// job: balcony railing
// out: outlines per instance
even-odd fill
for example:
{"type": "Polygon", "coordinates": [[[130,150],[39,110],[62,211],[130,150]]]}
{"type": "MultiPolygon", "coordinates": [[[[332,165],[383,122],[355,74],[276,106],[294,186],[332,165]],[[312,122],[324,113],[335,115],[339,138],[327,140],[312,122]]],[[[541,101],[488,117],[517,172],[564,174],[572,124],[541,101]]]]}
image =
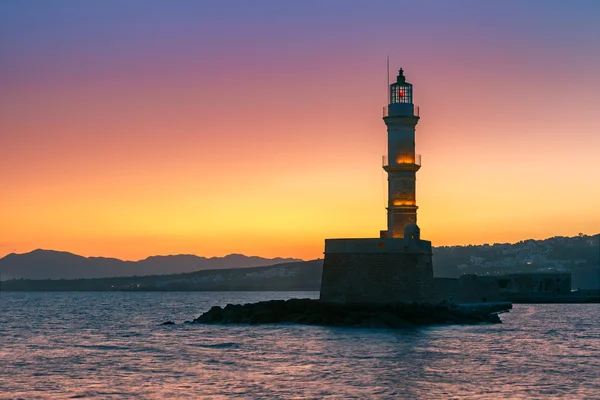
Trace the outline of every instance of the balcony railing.
{"type": "MultiPolygon", "coordinates": [[[[421,154],[415,154],[414,157],[411,155],[401,156],[397,157],[395,161],[391,164],[392,166],[399,165],[409,165],[413,164],[416,165],[421,166],[421,154]]],[[[382,167],[386,167],[390,165],[387,155],[382,155],[382,167]]]]}
{"type": "MultiPolygon", "coordinates": [[[[389,115],[389,111],[388,106],[384,106],[383,109],[383,117],[388,117],[389,115]]],[[[420,114],[419,106],[414,105],[414,116],[420,116],[419,112],[420,114]]]]}

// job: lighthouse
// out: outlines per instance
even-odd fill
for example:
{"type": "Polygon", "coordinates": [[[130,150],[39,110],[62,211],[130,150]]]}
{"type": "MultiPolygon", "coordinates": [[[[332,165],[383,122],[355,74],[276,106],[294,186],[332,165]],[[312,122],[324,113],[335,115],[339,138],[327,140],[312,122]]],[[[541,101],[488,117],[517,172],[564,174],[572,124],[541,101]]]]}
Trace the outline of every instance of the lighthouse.
{"type": "Polygon", "coordinates": [[[432,251],[431,242],[421,239],[419,229],[416,223],[417,209],[415,191],[416,172],[420,169],[420,156],[415,153],[415,129],[419,119],[418,109],[413,105],[413,87],[407,81],[401,68],[396,81],[389,86],[389,95],[388,104],[384,109],[384,121],[387,127],[388,146],[387,154],[383,156],[383,167],[388,175],[387,231],[380,231],[379,237],[365,238],[337,238],[325,239],[325,246],[321,286],[320,299],[325,301],[375,303],[406,302],[433,302],[436,296],[433,286],[432,251]]]}
{"type": "Polygon", "coordinates": [[[384,109],[383,119],[387,127],[387,154],[383,156],[383,168],[388,176],[387,227],[387,231],[381,231],[381,237],[398,238],[403,238],[405,227],[409,224],[417,224],[416,185],[416,172],[420,169],[421,157],[415,153],[415,129],[419,119],[418,111],[413,102],[413,85],[407,82],[402,68],[400,69],[395,83],[389,85],[389,103],[384,109]]]}
{"type": "Polygon", "coordinates": [[[496,283],[469,276],[463,279],[433,278],[432,242],[421,239],[420,230],[417,225],[416,184],[416,174],[421,165],[421,156],[415,153],[415,129],[419,119],[419,111],[413,101],[413,86],[405,80],[404,71],[400,68],[396,81],[389,86],[388,103],[384,108],[383,120],[387,128],[387,154],[383,155],[383,167],[388,177],[387,230],[380,231],[379,238],[335,238],[325,239],[325,244],[320,296],[321,301],[353,303],[388,303],[411,302],[433,303],[458,300],[462,302],[485,302],[492,298],[499,299],[496,283]]]}

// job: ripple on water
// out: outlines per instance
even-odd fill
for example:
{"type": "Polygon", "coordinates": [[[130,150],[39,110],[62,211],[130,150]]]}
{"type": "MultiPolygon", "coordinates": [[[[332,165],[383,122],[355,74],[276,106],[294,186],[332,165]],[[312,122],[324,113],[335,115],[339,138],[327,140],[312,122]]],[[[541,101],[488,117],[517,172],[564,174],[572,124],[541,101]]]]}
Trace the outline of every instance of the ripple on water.
{"type": "Polygon", "coordinates": [[[240,345],[238,343],[230,342],[226,342],[224,343],[204,344],[196,344],[196,346],[207,348],[223,349],[232,348],[238,348],[240,345]]]}
{"type": "Polygon", "coordinates": [[[397,331],[288,325],[250,326],[217,326],[190,324],[156,326],[165,320],[184,321],[193,319],[212,306],[275,299],[316,297],[318,293],[3,293],[0,303],[0,398],[142,398],[253,397],[290,398],[301,397],[442,399],[553,398],[597,398],[600,391],[600,308],[596,305],[518,305],[509,313],[501,315],[505,323],[498,325],[448,326],[397,331]]]}

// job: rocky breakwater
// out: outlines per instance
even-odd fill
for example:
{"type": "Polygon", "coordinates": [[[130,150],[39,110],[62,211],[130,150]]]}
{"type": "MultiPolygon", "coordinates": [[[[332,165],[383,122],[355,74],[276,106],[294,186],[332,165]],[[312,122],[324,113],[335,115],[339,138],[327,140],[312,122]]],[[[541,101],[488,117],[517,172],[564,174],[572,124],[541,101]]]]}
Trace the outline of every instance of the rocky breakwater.
{"type": "Polygon", "coordinates": [[[371,304],[353,303],[336,303],[310,299],[292,299],[287,301],[281,300],[276,300],[240,305],[229,304],[223,308],[215,306],[191,322],[193,323],[216,324],[260,324],[291,323],[330,326],[398,328],[429,325],[454,324],[502,323],[500,319],[495,313],[472,310],[468,311],[449,308],[448,306],[416,303],[371,304]]]}

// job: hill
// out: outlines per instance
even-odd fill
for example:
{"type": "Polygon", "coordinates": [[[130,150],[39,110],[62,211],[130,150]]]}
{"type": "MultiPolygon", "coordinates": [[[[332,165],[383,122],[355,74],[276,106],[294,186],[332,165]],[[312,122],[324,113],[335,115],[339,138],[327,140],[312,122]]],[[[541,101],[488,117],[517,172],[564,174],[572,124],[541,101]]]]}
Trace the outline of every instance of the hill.
{"type": "MultiPolygon", "coordinates": [[[[235,254],[220,258],[207,258],[188,255],[151,257],[137,262],[129,262],[108,258],[87,258],[67,253],[38,250],[27,254],[7,256],[0,261],[4,290],[319,290],[323,260],[316,260],[304,262],[291,259],[266,259],[235,254]],[[15,278],[28,278],[25,280],[6,280],[15,278]],[[84,279],[80,278],[103,278],[99,279],[84,279]]],[[[479,245],[437,247],[433,249],[434,276],[456,278],[463,274],[496,275],[507,273],[565,271],[570,271],[572,275],[572,288],[600,289],[600,250],[597,236],[582,235],[574,237],[556,237],[543,240],[527,240],[511,244],[503,243],[479,245]]]]}
{"type": "Polygon", "coordinates": [[[152,256],[140,261],[125,261],[115,258],[93,257],[85,257],[66,252],[39,249],[25,254],[10,254],[0,259],[1,280],[18,279],[71,279],[137,276],[184,273],[205,270],[257,267],[290,262],[303,261],[298,259],[288,258],[276,258],[272,259],[238,254],[231,254],[224,257],[214,257],[208,258],[191,255],[152,256]]]}
{"type": "Polygon", "coordinates": [[[571,271],[573,288],[592,289],[600,289],[600,235],[581,235],[573,237],[563,237],[559,236],[541,240],[530,239],[514,243],[499,243],[479,245],[437,247],[433,249],[433,259],[434,275],[440,277],[457,277],[464,274],[495,275],[507,273],[565,271],[571,271]]]}
{"type": "Polygon", "coordinates": [[[322,259],[313,261],[286,263],[262,267],[254,267],[230,269],[206,270],[183,274],[157,275],[134,277],[116,277],[91,279],[61,280],[35,280],[15,279],[1,282],[1,290],[25,291],[179,291],[258,291],[262,290],[281,291],[288,291],[293,290],[302,291],[319,290],[320,286],[322,267],[322,259]]]}

